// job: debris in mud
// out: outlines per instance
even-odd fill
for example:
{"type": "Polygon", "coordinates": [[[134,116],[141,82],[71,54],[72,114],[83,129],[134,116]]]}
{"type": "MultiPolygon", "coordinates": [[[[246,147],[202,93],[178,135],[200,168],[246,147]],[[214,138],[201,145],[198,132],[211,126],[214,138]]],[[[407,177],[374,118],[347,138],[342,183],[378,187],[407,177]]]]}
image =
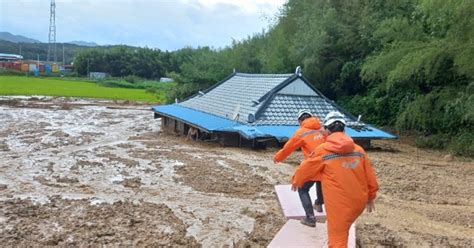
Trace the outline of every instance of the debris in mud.
{"type": "Polygon", "coordinates": [[[31,108],[35,108],[54,109],[69,110],[73,107],[71,104],[64,102],[57,103],[50,101],[44,101],[44,99],[37,99],[31,98],[24,101],[25,100],[15,99],[8,99],[6,100],[0,99],[0,106],[8,106],[14,108],[24,108],[26,107],[31,108]]]}
{"type": "Polygon", "coordinates": [[[444,161],[448,162],[452,162],[454,158],[453,157],[451,154],[448,154],[444,156],[443,159],[444,161]]]}
{"type": "Polygon", "coordinates": [[[34,177],[33,178],[33,179],[43,185],[53,187],[64,187],[61,185],[53,183],[49,180],[43,176],[36,176],[34,177]]]}
{"type": "MultiPolygon", "coordinates": [[[[85,100],[81,98],[69,97],[40,96],[36,97],[0,96],[0,106],[7,106],[11,108],[27,108],[50,109],[69,110],[81,107],[88,106],[100,106],[109,107],[109,106],[113,109],[130,109],[137,108],[137,106],[144,106],[148,107],[148,103],[137,102],[125,100],[124,101],[118,100],[109,100],[91,99],[85,100]],[[125,108],[121,108],[117,106],[125,106],[125,108]]],[[[143,110],[144,108],[139,109],[143,110]]]]}
{"type": "Polygon", "coordinates": [[[0,144],[0,151],[10,151],[9,146],[3,141],[1,141],[0,144]]]}
{"type": "Polygon", "coordinates": [[[71,167],[71,170],[78,170],[80,168],[82,169],[85,168],[89,167],[87,168],[103,167],[103,164],[99,162],[93,161],[82,160],[78,160],[75,165],[71,167]]]}
{"type": "Polygon", "coordinates": [[[56,182],[61,183],[73,184],[74,183],[79,183],[79,180],[77,178],[73,178],[65,177],[55,176],[56,182]]]}
{"type": "Polygon", "coordinates": [[[57,131],[51,134],[51,136],[59,138],[66,138],[71,136],[69,134],[59,130],[60,131],[57,131]]]}
{"type": "Polygon", "coordinates": [[[47,168],[46,166],[47,171],[51,173],[54,172],[54,162],[49,162],[47,168]]]}
{"type": "Polygon", "coordinates": [[[78,186],[79,192],[85,194],[93,194],[96,192],[87,185],[82,184],[78,186]]]}
{"type": "Polygon", "coordinates": [[[118,147],[128,149],[135,147],[131,144],[125,143],[121,143],[116,146],[118,147]]]}
{"type": "Polygon", "coordinates": [[[125,187],[134,188],[139,188],[141,185],[141,178],[137,177],[133,177],[135,178],[127,178],[122,181],[122,185],[125,187]]]}
{"type": "Polygon", "coordinates": [[[9,99],[5,100],[0,100],[0,105],[10,106],[14,106],[18,105],[21,101],[18,99],[9,99]]]}

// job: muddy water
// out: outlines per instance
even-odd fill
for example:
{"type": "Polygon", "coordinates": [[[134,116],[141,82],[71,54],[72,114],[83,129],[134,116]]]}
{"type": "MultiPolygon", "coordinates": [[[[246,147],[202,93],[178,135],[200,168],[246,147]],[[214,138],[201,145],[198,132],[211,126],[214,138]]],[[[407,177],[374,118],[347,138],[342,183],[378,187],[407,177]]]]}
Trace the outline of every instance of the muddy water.
{"type": "MultiPolygon", "coordinates": [[[[275,178],[269,177],[267,171],[272,170],[282,178],[286,175],[256,154],[250,160],[235,150],[224,151],[212,146],[198,146],[160,133],[158,120],[154,120],[151,111],[128,109],[110,109],[105,106],[87,105],[74,107],[66,110],[52,105],[30,108],[27,103],[19,108],[18,100],[14,106],[0,106],[0,152],[2,159],[0,163],[1,206],[1,226],[2,240],[12,245],[25,244],[39,240],[43,245],[85,244],[96,243],[123,244],[188,244],[208,246],[230,246],[248,239],[262,224],[260,215],[274,215],[277,223],[271,232],[276,232],[282,220],[272,189],[275,178]],[[154,217],[149,209],[167,209],[166,218],[159,225],[163,227],[166,235],[144,236],[135,229],[130,229],[129,221],[137,221],[144,226],[142,212],[149,214],[151,219],[164,217],[159,215],[154,217]],[[81,228],[89,223],[96,223],[89,228],[92,232],[86,235],[81,228]],[[111,232],[104,235],[101,230],[114,222],[111,232]],[[134,211],[128,216],[124,209],[133,205],[134,211]],[[123,229],[127,229],[136,235],[126,236],[123,229]],[[107,218],[102,217],[101,211],[111,212],[107,218]],[[40,228],[37,232],[18,232],[31,229],[40,228]],[[72,215],[79,215],[77,219],[68,218],[72,215]],[[181,243],[184,237],[190,240],[181,243]]],[[[268,237],[257,237],[253,243],[267,243],[273,234],[268,233],[268,237]]],[[[291,171],[291,166],[285,166],[287,171],[291,171]]],[[[157,223],[149,223],[152,227],[157,223]]]]}
{"type": "MultiPolygon", "coordinates": [[[[78,246],[95,245],[215,247],[265,247],[285,222],[273,190],[275,184],[288,183],[289,179],[302,157],[299,152],[277,165],[271,163],[274,150],[260,151],[232,148],[224,148],[201,142],[187,142],[183,138],[160,133],[159,122],[145,106],[114,102],[53,98],[0,98],[0,243],[6,246],[24,246],[67,245],[78,246]]],[[[357,243],[363,247],[474,247],[474,164],[472,159],[451,157],[440,151],[419,150],[400,141],[376,141],[374,149],[368,152],[379,178],[380,188],[376,202],[376,213],[362,215],[357,222],[357,243]]]]}

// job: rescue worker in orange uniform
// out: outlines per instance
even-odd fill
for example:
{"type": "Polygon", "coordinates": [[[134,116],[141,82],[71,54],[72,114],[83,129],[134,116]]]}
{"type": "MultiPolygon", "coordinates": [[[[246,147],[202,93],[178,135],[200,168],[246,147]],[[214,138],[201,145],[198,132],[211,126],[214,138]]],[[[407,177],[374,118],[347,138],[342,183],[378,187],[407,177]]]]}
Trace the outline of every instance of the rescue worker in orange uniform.
{"type": "Polygon", "coordinates": [[[356,145],[352,139],[344,133],[344,128],[346,123],[342,114],[338,112],[331,112],[325,117],[324,124],[325,128],[329,130],[330,134],[327,138],[325,143],[321,145],[316,149],[311,157],[303,161],[301,165],[296,170],[292,180],[293,190],[302,187],[305,182],[313,180],[314,175],[321,174],[326,210],[329,241],[329,247],[347,247],[349,228],[359,215],[363,212],[365,207],[369,213],[375,209],[374,202],[378,189],[378,185],[375,173],[366,153],[360,146],[356,145]]]}
{"type": "MultiPolygon", "coordinates": [[[[290,139],[286,143],[283,148],[276,153],[274,157],[274,162],[277,163],[286,159],[294,151],[300,147],[303,152],[305,159],[309,157],[313,150],[324,142],[326,137],[326,132],[321,127],[319,119],[313,116],[311,112],[307,110],[300,110],[297,116],[300,127],[290,139]]],[[[320,179],[315,176],[312,180],[305,182],[303,186],[298,191],[302,204],[307,217],[300,222],[303,224],[314,227],[316,224],[313,207],[316,211],[322,212],[323,197],[320,179]],[[309,192],[310,188],[316,183],[317,198],[314,207],[312,204],[309,192]]]]}

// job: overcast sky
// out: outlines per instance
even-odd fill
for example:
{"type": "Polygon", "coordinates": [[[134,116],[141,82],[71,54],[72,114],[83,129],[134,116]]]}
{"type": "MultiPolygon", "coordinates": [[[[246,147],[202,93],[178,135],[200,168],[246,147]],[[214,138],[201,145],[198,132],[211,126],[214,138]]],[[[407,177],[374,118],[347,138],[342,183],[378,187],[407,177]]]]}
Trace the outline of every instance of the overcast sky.
{"type": "MultiPolygon", "coordinates": [[[[211,46],[215,48],[223,47],[231,44],[232,39],[241,40],[246,37],[267,28],[278,13],[285,0],[56,0],[56,16],[57,42],[78,41],[95,42],[102,45],[107,44],[125,44],[137,46],[145,46],[167,50],[173,50],[188,46],[211,46]]],[[[47,43],[48,37],[49,15],[50,0],[0,0],[0,31],[6,31],[17,35],[21,35],[42,41],[47,43]]]]}

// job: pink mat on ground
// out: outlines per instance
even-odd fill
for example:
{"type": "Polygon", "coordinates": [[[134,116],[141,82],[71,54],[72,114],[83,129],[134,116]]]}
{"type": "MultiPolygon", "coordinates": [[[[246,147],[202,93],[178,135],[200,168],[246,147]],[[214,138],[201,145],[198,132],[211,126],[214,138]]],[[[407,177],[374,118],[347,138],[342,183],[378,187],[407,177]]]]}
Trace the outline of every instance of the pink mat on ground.
{"type": "MultiPolygon", "coordinates": [[[[305,212],[300,200],[298,192],[291,191],[291,185],[276,185],[275,188],[278,198],[279,202],[284,214],[287,219],[301,219],[305,217],[305,212]]],[[[315,186],[313,186],[309,193],[313,203],[316,199],[315,186]]],[[[323,207],[323,213],[314,212],[317,219],[325,219],[326,215],[323,207]]]]}
{"type": "MultiPolygon", "coordinates": [[[[275,248],[292,247],[296,248],[313,247],[327,247],[327,228],[326,223],[317,223],[315,228],[303,225],[296,220],[288,220],[286,224],[280,230],[268,246],[268,248],[275,248]]],[[[349,235],[349,239],[348,248],[356,248],[355,225],[354,223],[350,228],[349,235]]]]}

